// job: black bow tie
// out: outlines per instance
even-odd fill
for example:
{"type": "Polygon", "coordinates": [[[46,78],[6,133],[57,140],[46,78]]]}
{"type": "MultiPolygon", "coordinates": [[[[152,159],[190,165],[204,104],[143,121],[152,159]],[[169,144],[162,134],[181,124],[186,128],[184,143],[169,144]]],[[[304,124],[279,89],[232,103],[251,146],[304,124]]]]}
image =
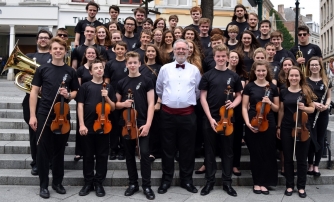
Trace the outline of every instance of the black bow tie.
{"type": "Polygon", "coordinates": [[[176,68],[180,68],[184,69],[185,68],[185,64],[176,64],[176,68]]]}

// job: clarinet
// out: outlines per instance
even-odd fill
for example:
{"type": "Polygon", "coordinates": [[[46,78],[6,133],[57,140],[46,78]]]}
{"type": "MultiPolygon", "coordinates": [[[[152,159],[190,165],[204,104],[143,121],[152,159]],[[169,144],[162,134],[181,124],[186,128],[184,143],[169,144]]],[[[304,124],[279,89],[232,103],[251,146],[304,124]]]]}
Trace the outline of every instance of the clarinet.
{"type": "MultiPolygon", "coordinates": [[[[313,125],[312,129],[313,127],[314,129],[317,120],[320,113],[320,110],[317,110],[317,111],[313,125]]],[[[323,95],[321,100],[320,103],[324,103],[323,102],[326,96],[328,90],[328,86],[325,91],[324,95],[323,95]]],[[[330,85],[330,82],[327,84],[330,85]]]]}

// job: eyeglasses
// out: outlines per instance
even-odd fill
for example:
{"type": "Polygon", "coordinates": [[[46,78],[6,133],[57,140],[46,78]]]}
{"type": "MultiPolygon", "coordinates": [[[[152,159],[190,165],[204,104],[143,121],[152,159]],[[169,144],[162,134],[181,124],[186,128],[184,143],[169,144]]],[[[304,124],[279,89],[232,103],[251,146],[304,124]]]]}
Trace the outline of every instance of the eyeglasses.
{"type": "Polygon", "coordinates": [[[39,40],[49,40],[51,38],[47,37],[38,37],[39,40]]]}
{"type": "Polygon", "coordinates": [[[301,33],[297,35],[301,37],[302,36],[307,36],[307,33],[301,33]]]}
{"type": "Polygon", "coordinates": [[[65,37],[65,38],[69,36],[66,34],[57,34],[58,37],[65,37]]]}
{"type": "Polygon", "coordinates": [[[317,67],[321,65],[318,64],[310,64],[310,67],[317,67]]]}
{"type": "Polygon", "coordinates": [[[135,24],[126,23],[125,25],[130,26],[135,26],[135,24]]]}
{"type": "Polygon", "coordinates": [[[182,48],[177,48],[174,50],[179,51],[185,51],[190,49],[182,48]]]}

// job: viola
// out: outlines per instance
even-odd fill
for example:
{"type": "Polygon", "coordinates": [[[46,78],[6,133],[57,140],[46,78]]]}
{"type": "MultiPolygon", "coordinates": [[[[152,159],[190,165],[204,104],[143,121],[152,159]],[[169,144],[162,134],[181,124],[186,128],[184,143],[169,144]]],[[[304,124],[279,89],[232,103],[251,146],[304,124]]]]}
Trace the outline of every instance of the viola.
{"type": "MultiPolygon", "coordinates": [[[[105,102],[105,98],[103,97],[102,96],[102,101],[96,105],[96,112],[98,116],[97,120],[95,120],[93,127],[93,129],[96,133],[101,134],[109,134],[112,128],[112,125],[110,120],[108,120],[108,115],[109,115],[111,111],[111,107],[110,104],[105,102]]],[[[103,85],[102,89],[105,90],[106,90],[106,83],[103,83],[103,85]]]]}
{"type": "Polygon", "coordinates": [[[308,117],[307,113],[303,111],[298,109],[298,102],[300,102],[302,98],[302,94],[297,100],[297,109],[293,116],[294,122],[295,122],[295,126],[292,131],[292,137],[296,139],[295,141],[299,141],[303,142],[308,140],[310,136],[309,134],[309,130],[307,129],[306,125],[308,121],[308,117]]]}
{"type": "MultiPolygon", "coordinates": [[[[217,124],[216,128],[215,128],[218,134],[224,135],[227,136],[231,135],[233,132],[233,124],[231,121],[232,116],[233,118],[234,111],[232,108],[228,109],[227,110],[225,105],[221,107],[219,111],[221,119],[220,120],[217,124]]],[[[227,102],[232,91],[230,85],[228,85],[226,90],[225,91],[226,95],[227,94],[225,102],[227,102]]]]}
{"type": "MultiPolygon", "coordinates": [[[[64,102],[64,98],[65,97],[61,96],[61,101],[54,104],[54,112],[56,115],[55,119],[52,121],[51,126],[51,130],[54,134],[58,135],[65,134],[69,133],[69,132],[71,128],[69,120],[68,121],[67,116],[70,110],[69,105],[68,103],[64,102]]],[[[65,83],[67,76],[67,74],[66,74],[63,79],[61,86],[61,88],[66,88],[65,83]]]]}
{"type": "MultiPolygon", "coordinates": [[[[252,118],[251,123],[252,127],[253,127],[260,132],[263,132],[267,130],[269,126],[269,122],[267,118],[267,114],[269,113],[271,108],[269,104],[261,101],[259,101],[256,105],[256,109],[257,113],[255,117],[252,118]]],[[[269,97],[270,93],[270,87],[269,83],[266,87],[265,94],[263,95],[269,97]]]]}

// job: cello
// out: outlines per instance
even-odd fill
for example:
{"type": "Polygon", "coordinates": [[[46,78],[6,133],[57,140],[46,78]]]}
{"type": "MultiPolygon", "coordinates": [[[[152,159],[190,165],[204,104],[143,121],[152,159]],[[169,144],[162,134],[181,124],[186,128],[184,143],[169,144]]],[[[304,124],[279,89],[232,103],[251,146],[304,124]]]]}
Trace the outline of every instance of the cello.
{"type": "MultiPolygon", "coordinates": [[[[251,122],[251,126],[255,128],[253,129],[260,131],[258,132],[263,132],[267,130],[269,126],[269,121],[268,123],[267,115],[270,111],[270,105],[261,101],[259,101],[256,105],[256,109],[257,113],[255,117],[252,118],[251,122]]],[[[270,93],[270,86],[268,83],[266,86],[264,97],[265,96],[269,97],[270,93]]]]}
{"type": "MultiPolygon", "coordinates": [[[[231,135],[233,132],[233,124],[231,121],[232,116],[233,118],[234,111],[232,108],[228,109],[227,110],[225,105],[221,107],[219,111],[221,119],[220,120],[217,124],[216,128],[215,128],[218,134],[224,135],[227,136],[231,135]]],[[[227,89],[225,91],[226,95],[227,94],[225,102],[227,102],[229,99],[230,94],[232,91],[230,85],[229,85],[228,84],[227,89]]],[[[229,78],[228,83],[229,84],[230,81],[230,79],[229,78]]]]}
{"type": "MultiPolygon", "coordinates": [[[[111,121],[109,120],[108,119],[108,115],[110,114],[111,108],[110,104],[105,102],[105,99],[102,95],[102,101],[96,105],[96,112],[98,116],[97,120],[95,120],[93,127],[93,129],[96,133],[101,134],[107,134],[111,131],[112,127],[111,121]]],[[[106,83],[103,83],[102,88],[104,90],[106,90],[106,83]]]]}
{"type": "MultiPolygon", "coordinates": [[[[69,104],[64,101],[64,96],[61,96],[60,101],[61,99],[61,101],[54,104],[54,112],[56,115],[55,119],[52,121],[51,126],[51,131],[55,134],[57,135],[66,134],[70,131],[71,128],[69,120],[68,121],[67,116],[69,112],[69,104]]],[[[67,78],[67,74],[66,73],[61,84],[61,88],[66,88],[65,83],[65,82],[67,78]]],[[[58,91],[57,96],[59,93],[58,91]]]]}

